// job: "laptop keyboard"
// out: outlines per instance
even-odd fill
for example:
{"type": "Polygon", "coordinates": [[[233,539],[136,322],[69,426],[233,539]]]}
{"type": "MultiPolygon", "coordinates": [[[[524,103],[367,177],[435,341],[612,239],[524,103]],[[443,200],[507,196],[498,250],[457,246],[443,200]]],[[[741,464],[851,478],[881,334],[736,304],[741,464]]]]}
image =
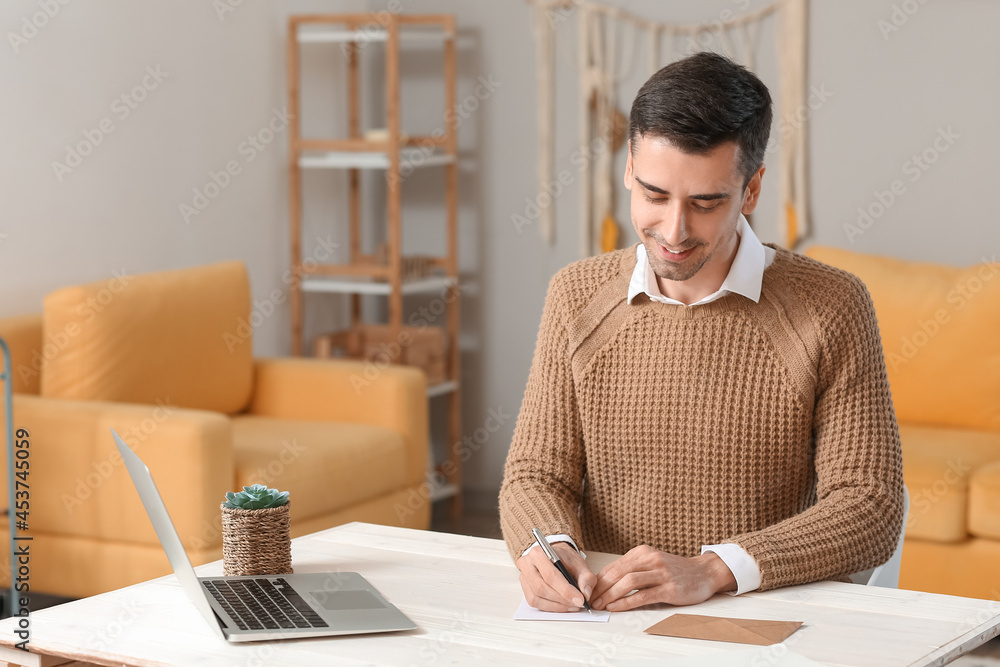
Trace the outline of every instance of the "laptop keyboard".
{"type": "Polygon", "coordinates": [[[316,628],[329,627],[305,600],[283,579],[265,579],[215,580],[201,582],[241,630],[316,628]]]}

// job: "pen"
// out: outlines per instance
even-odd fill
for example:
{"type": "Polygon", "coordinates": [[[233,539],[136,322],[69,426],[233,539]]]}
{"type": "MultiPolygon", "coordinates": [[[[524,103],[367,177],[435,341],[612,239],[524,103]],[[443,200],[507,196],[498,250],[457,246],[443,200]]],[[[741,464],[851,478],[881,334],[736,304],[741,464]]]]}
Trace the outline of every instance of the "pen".
{"type": "MultiPolygon", "coordinates": [[[[533,528],[532,533],[538,543],[546,555],[557,569],[559,570],[567,581],[583,595],[583,593],[579,588],[571,575],[543,533],[538,528],[533,528]]],[[[592,613],[592,609],[585,597],[583,596],[584,602],[583,606],[588,612],[592,613]]]]}

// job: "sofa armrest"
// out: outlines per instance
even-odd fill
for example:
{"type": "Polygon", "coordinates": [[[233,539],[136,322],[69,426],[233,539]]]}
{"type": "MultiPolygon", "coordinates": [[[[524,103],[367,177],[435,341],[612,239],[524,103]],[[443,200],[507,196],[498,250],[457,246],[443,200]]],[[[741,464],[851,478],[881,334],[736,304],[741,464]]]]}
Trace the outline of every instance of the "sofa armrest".
{"type": "Polygon", "coordinates": [[[425,476],[428,456],[428,403],[425,374],[418,368],[396,365],[377,368],[360,361],[291,358],[255,360],[254,390],[250,408],[250,414],[288,419],[355,423],[381,426],[402,434],[408,443],[408,477],[421,479],[425,476]]]}
{"type": "MultiPolygon", "coordinates": [[[[42,315],[41,313],[4,318],[0,318],[0,338],[3,338],[10,348],[12,365],[12,385],[14,393],[38,394],[40,390],[40,373],[46,359],[43,355],[42,315]]],[[[0,356],[0,369],[3,365],[2,355],[0,356]]],[[[57,349],[54,343],[53,349],[57,349]]]]}
{"type": "MultiPolygon", "coordinates": [[[[235,481],[230,420],[220,413],[177,408],[167,401],[149,405],[55,399],[24,395],[14,396],[14,428],[28,431],[30,504],[28,524],[31,532],[83,537],[105,540],[158,544],[158,540],[109,431],[114,428],[148,465],[184,545],[203,547],[221,543],[220,503],[235,481]]],[[[3,507],[7,505],[7,461],[5,452],[0,468],[3,507]]]]}

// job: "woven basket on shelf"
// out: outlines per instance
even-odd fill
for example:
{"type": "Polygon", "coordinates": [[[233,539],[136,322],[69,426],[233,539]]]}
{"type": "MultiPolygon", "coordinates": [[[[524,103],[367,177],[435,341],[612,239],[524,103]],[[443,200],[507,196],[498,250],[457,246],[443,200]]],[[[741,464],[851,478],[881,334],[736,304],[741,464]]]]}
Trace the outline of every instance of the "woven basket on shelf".
{"type": "Polygon", "coordinates": [[[222,504],[222,520],[224,576],[293,574],[291,562],[289,502],[279,507],[260,509],[231,509],[222,504]]]}

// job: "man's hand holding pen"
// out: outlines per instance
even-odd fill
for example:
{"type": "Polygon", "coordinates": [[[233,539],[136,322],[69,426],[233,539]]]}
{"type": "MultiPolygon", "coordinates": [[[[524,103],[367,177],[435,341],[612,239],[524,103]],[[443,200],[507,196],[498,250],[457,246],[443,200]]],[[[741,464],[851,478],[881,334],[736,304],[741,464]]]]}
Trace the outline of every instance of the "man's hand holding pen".
{"type": "Polygon", "coordinates": [[[516,561],[520,574],[520,583],[528,604],[543,611],[564,612],[582,610],[584,598],[589,598],[597,581],[596,576],[589,568],[581,555],[570,545],[564,542],[555,542],[551,546],[567,569],[577,582],[578,590],[571,585],[553,564],[541,548],[534,548],[516,561]]]}
{"type": "MultiPolygon", "coordinates": [[[[550,545],[546,541],[545,548],[533,548],[517,560],[521,586],[528,604],[543,611],[559,612],[578,611],[585,606],[585,600],[597,610],[621,611],[659,602],[681,605],[696,604],[709,598],[717,592],[736,589],[735,579],[728,567],[717,555],[711,552],[692,558],[687,558],[659,551],[649,546],[638,546],[608,565],[597,576],[590,570],[582,556],[569,543],[557,542],[550,545]],[[559,566],[564,567],[568,574],[561,573],[559,566]]],[[[544,541],[542,534],[538,531],[535,538],[544,541]]]]}

